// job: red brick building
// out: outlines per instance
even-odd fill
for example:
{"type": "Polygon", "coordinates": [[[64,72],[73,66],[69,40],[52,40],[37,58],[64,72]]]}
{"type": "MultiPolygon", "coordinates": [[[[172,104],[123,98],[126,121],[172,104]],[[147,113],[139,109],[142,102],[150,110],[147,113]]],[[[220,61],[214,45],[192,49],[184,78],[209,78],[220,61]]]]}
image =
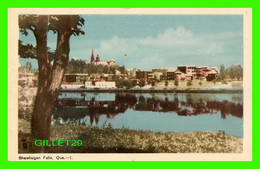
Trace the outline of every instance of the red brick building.
{"type": "Polygon", "coordinates": [[[174,77],[174,79],[181,80],[187,80],[202,79],[206,79],[207,81],[211,81],[215,79],[217,74],[218,74],[218,71],[216,67],[203,66],[197,67],[193,65],[180,65],[182,66],[178,66],[176,71],[174,73],[172,72],[167,72],[167,79],[169,80],[173,80],[173,75],[174,77]]]}

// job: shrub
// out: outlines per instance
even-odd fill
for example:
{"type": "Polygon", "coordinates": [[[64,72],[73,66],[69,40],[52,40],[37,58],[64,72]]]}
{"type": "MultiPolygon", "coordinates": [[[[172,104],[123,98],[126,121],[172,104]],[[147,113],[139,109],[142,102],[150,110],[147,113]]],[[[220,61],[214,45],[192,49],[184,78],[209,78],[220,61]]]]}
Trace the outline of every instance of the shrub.
{"type": "Polygon", "coordinates": [[[144,87],[145,85],[145,80],[141,79],[139,83],[139,85],[140,87],[144,87]]]}
{"type": "Polygon", "coordinates": [[[222,83],[223,84],[228,84],[227,81],[223,80],[222,83]]]}
{"type": "Polygon", "coordinates": [[[218,79],[216,79],[212,80],[213,83],[216,84],[217,80],[218,79]]]}
{"type": "Polygon", "coordinates": [[[176,87],[179,85],[179,81],[177,80],[176,81],[175,79],[174,84],[176,87]]]}
{"type": "Polygon", "coordinates": [[[166,79],[165,84],[166,88],[168,85],[168,81],[166,79]]]}
{"type": "Polygon", "coordinates": [[[192,81],[190,79],[187,83],[187,86],[191,86],[192,85],[192,81]]]}
{"type": "Polygon", "coordinates": [[[155,81],[152,81],[151,85],[154,86],[155,86],[155,81]]]}

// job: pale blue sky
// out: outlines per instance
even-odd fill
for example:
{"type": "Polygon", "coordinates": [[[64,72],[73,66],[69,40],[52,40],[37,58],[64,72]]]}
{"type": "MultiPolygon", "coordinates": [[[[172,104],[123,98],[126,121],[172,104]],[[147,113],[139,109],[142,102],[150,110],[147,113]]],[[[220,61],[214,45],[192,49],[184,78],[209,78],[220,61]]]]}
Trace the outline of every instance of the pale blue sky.
{"type": "MultiPolygon", "coordinates": [[[[154,68],[174,68],[178,65],[184,65],[188,64],[200,66],[201,65],[206,65],[219,67],[220,64],[224,64],[227,66],[234,64],[239,64],[243,65],[243,15],[82,15],[85,19],[85,24],[82,29],[85,31],[86,35],[82,35],[78,37],[71,36],[71,45],[70,58],[75,57],[84,60],[89,61],[92,47],[94,50],[94,55],[99,54],[102,59],[114,59],[118,65],[125,65],[127,69],[138,68],[145,70],[150,70],[154,68]]],[[[35,44],[35,39],[31,33],[27,36],[19,35],[22,42],[35,44]]],[[[48,38],[48,44],[54,51],[56,44],[56,36],[50,32],[48,38]]],[[[20,63],[25,64],[28,60],[24,59],[20,59],[20,63]]],[[[33,61],[33,68],[37,67],[36,61],[33,61]]]]}

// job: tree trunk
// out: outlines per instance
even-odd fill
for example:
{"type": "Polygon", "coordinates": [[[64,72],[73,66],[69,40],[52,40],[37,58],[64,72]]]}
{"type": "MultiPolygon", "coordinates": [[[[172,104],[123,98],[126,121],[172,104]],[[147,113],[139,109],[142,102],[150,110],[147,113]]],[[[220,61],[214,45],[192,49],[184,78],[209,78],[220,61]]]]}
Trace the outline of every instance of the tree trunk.
{"type": "Polygon", "coordinates": [[[52,67],[48,57],[47,48],[47,43],[48,21],[48,16],[39,16],[39,23],[37,28],[36,26],[35,34],[37,45],[37,53],[39,70],[38,81],[38,89],[33,112],[32,117],[31,129],[32,137],[32,151],[39,153],[48,151],[46,147],[38,147],[34,145],[35,140],[50,140],[50,134],[51,114],[57,97],[59,92],[62,80],[68,60],[69,50],[70,52],[69,45],[70,33],[69,24],[59,31],[58,32],[57,46],[55,54],[53,66],[52,67]]]}

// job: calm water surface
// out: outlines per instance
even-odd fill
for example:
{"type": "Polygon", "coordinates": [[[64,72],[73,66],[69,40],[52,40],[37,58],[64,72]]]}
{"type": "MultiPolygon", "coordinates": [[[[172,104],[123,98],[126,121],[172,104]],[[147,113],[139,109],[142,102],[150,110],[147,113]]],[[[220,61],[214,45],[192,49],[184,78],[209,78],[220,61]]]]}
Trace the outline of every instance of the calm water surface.
{"type": "Polygon", "coordinates": [[[146,130],[158,132],[181,132],[208,131],[219,132],[220,130],[225,131],[226,134],[234,136],[243,137],[243,94],[200,94],[196,93],[192,94],[184,93],[173,94],[175,93],[163,94],[158,93],[152,94],[131,94],[101,93],[68,93],[62,92],[58,98],[53,113],[53,122],[60,124],[68,124],[89,125],[101,127],[124,128],[146,130]]]}

